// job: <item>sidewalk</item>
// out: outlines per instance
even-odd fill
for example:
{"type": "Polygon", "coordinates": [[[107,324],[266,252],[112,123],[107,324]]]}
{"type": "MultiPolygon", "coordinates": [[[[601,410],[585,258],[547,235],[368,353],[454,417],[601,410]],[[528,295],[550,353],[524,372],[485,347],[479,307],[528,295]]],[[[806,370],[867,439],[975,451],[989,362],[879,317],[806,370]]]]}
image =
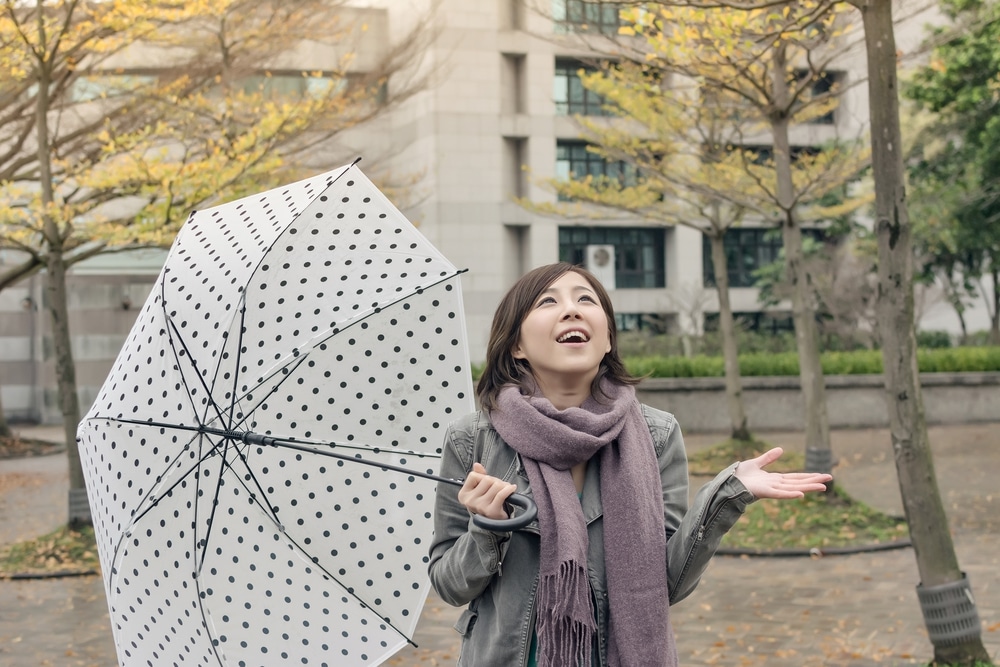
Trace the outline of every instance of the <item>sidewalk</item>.
{"type": "MultiPolygon", "coordinates": [[[[932,655],[914,589],[919,580],[912,548],[820,558],[756,558],[716,557],[695,594],[671,610],[682,665],[797,667],[869,667],[928,663],[932,655]]],[[[1000,427],[999,423],[930,428],[939,488],[948,512],[960,564],[970,577],[983,627],[983,639],[994,660],[1000,660],[1000,500],[996,479],[1000,466],[1000,427]]],[[[7,667],[110,667],[117,664],[101,578],[91,576],[59,579],[0,581],[0,665],[7,667]]],[[[65,522],[67,477],[64,455],[0,461],[0,545],[42,534],[65,522]]],[[[887,429],[834,431],[831,444],[840,462],[835,470],[837,480],[850,494],[884,511],[901,515],[902,509],[887,429]]],[[[414,640],[420,647],[404,649],[387,663],[391,665],[453,665],[458,658],[458,636],[450,627],[461,611],[443,603],[431,593],[414,640]]],[[[803,447],[800,433],[761,433],[764,440],[793,450],[803,447]]],[[[685,437],[690,451],[713,444],[720,436],[696,434],[685,437]]],[[[61,428],[23,429],[24,436],[60,439],[61,428]]]]}

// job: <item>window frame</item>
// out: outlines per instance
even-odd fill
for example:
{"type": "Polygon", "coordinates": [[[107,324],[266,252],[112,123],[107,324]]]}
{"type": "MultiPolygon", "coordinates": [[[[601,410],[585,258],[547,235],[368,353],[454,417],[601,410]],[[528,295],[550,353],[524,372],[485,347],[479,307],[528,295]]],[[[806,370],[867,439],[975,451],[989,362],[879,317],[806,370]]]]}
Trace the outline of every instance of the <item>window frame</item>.
{"type": "Polygon", "coordinates": [[[636,167],[624,161],[609,161],[595,152],[588,150],[590,144],[586,141],[574,139],[556,139],[556,161],[555,170],[556,178],[562,180],[570,180],[582,178],[586,176],[602,176],[616,179],[623,187],[630,187],[638,184],[638,171],[636,167]],[[574,170],[574,164],[580,165],[584,167],[582,171],[574,170]]]}
{"type": "Polygon", "coordinates": [[[557,34],[580,33],[591,33],[596,32],[607,35],[616,35],[621,25],[618,4],[613,2],[605,2],[601,0],[553,0],[553,17],[554,29],[557,34]]]}
{"type": "MultiPolygon", "coordinates": [[[[724,240],[727,256],[727,267],[730,288],[756,288],[756,279],[752,276],[755,271],[779,259],[783,244],[780,229],[772,227],[739,227],[725,230],[724,240]],[[753,255],[749,259],[746,254],[734,257],[733,255],[749,247],[753,255]],[[750,243],[751,238],[757,239],[750,243]]],[[[702,235],[703,263],[703,285],[707,288],[717,288],[714,276],[714,264],[712,260],[710,238],[706,235],[702,235]]],[[[817,228],[803,228],[803,235],[811,235],[821,239],[824,235],[824,230],[817,228]]]]}
{"type": "Polygon", "coordinates": [[[592,116],[609,116],[613,113],[605,107],[606,102],[602,97],[584,86],[578,72],[583,69],[587,74],[599,72],[598,67],[587,64],[577,59],[568,57],[556,57],[553,85],[553,100],[557,116],[571,116],[575,115],[592,116]],[[574,101],[574,81],[579,88],[580,100],[574,101]],[[560,83],[561,79],[565,81],[562,87],[565,93],[565,99],[560,99],[560,83]]]}
{"type": "Polygon", "coordinates": [[[665,229],[660,227],[587,226],[559,226],[558,231],[558,244],[559,260],[585,267],[586,246],[606,244],[615,246],[615,275],[616,289],[660,289],[666,287],[666,257],[665,252],[666,236],[665,229]]]}

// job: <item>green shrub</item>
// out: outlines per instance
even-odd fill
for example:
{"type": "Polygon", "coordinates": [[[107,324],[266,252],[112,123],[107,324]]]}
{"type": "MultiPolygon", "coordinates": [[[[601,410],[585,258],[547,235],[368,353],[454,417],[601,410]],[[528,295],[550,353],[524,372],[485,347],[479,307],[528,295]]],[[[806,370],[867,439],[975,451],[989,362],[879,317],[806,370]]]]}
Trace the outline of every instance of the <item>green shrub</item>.
{"type": "Polygon", "coordinates": [[[950,334],[946,331],[939,331],[930,330],[926,331],[918,331],[916,336],[918,348],[948,348],[952,346],[950,334]]]}
{"type": "MultiPolygon", "coordinates": [[[[724,363],[721,356],[642,356],[625,358],[626,367],[632,374],[642,377],[719,377],[724,375],[724,363]]],[[[962,347],[958,348],[931,348],[918,350],[918,366],[921,372],[977,372],[1000,371],[1000,347],[962,347]]],[[[881,351],[875,350],[857,350],[845,352],[826,352],[821,355],[821,363],[824,374],[831,375],[881,374],[883,369],[881,351]]],[[[739,355],[742,376],[794,376],[799,374],[798,357],[794,352],[771,354],[752,353],[739,355]]]]}

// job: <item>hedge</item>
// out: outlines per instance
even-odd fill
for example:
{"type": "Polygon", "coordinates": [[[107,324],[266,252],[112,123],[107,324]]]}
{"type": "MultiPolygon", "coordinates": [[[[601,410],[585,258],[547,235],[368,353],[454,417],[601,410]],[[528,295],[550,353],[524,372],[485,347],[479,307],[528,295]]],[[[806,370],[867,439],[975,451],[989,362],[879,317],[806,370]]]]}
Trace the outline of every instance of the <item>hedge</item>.
{"type": "MultiPolygon", "coordinates": [[[[1000,371],[1000,347],[918,348],[918,367],[921,372],[977,372],[1000,371]]],[[[721,357],[696,356],[690,357],[629,357],[624,360],[629,373],[641,377],[720,377],[724,375],[724,363],[721,357]]],[[[878,350],[860,350],[847,352],[826,352],[820,355],[824,375],[882,374],[882,352],[878,350]]],[[[794,376],[799,374],[798,356],[794,353],[758,354],[739,355],[740,371],[742,376],[794,376]]]]}

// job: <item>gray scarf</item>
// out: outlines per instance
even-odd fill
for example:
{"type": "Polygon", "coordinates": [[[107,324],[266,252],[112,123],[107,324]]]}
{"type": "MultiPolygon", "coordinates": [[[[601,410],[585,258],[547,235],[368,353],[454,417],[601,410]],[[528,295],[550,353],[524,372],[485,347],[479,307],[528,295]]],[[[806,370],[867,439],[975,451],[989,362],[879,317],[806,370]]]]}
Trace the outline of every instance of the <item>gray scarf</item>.
{"type": "Polygon", "coordinates": [[[521,455],[537,507],[540,530],[540,572],[536,609],[540,667],[589,667],[595,626],[587,570],[587,528],[570,469],[599,453],[606,577],[609,598],[608,659],[613,667],[676,667],[677,657],[669,617],[663,501],[658,466],[651,437],[633,387],[604,381],[600,387],[611,403],[601,403],[591,396],[579,407],[560,411],[542,396],[523,396],[515,385],[502,388],[490,419],[503,440],[521,455]]]}

